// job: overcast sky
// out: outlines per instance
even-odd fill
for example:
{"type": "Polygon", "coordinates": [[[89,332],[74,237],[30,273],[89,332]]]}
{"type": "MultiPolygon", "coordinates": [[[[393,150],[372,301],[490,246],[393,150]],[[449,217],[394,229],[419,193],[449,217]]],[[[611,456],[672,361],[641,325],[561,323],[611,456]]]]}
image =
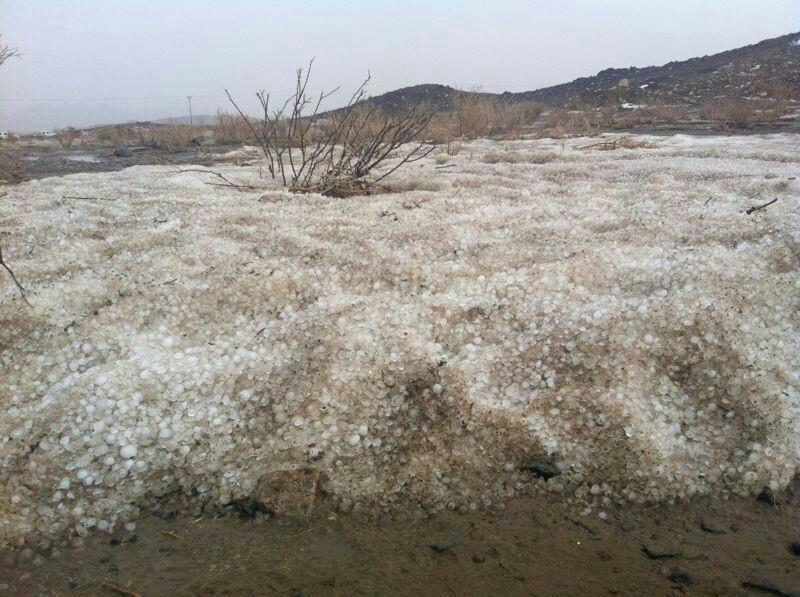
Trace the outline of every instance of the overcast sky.
{"type": "Polygon", "coordinates": [[[354,87],[368,71],[372,72],[371,94],[420,83],[440,83],[499,92],[529,90],[593,74],[607,67],[646,66],[718,52],[800,30],[800,0],[403,0],[279,0],[0,0],[0,31],[3,43],[21,48],[23,56],[0,67],[0,129],[24,130],[184,115],[187,111],[186,95],[193,95],[194,114],[215,113],[218,106],[225,106],[224,86],[247,103],[255,90],[265,88],[279,95],[289,91],[294,69],[316,55],[315,88],[354,87]]]}

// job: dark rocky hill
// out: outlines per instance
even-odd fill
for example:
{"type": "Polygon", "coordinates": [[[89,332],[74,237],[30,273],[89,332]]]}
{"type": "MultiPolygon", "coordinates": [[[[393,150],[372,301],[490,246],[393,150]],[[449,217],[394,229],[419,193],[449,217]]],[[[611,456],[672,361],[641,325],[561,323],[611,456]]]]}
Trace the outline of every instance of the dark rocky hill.
{"type": "MultiPolygon", "coordinates": [[[[718,97],[751,98],[800,98],[800,31],[717,54],[668,63],[661,66],[618,68],[605,69],[593,76],[579,78],[568,83],[520,93],[482,94],[488,96],[501,97],[509,101],[535,100],[551,106],[565,106],[585,103],[600,105],[610,102],[650,103],[656,100],[696,105],[718,97]]],[[[395,90],[370,99],[392,112],[425,101],[444,109],[451,107],[454,89],[445,85],[425,84],[395,90]]]]}

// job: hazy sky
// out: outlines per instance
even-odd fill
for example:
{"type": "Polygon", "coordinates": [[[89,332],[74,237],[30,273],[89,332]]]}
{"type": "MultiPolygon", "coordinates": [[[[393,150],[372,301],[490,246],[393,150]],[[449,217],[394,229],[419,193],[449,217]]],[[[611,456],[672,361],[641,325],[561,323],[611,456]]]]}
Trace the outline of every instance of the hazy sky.
{"type": "Polygon", "coordinates": [[[23,130],[181,115],[187,112],[185,96],[192,93],[194,114],[213,113],[226,103],[222,90],[226,86],[249,106],[253,91],[263,87],[281,95],[289,90],[294,69],[316,55],[315,89],[341,85],[348,91],[371,70],[371,94],[419,83],[441,83],[470,88],[477,85],[488,91],[522,91],[563,82],[610,67],[643,66],[709,54],[800,30],[800,0],[408,0],[400,1],[368,0],[0,0],[0,31],[3,43],[19,47],[24,55],[0,68],[0,129],[23,130]]]}

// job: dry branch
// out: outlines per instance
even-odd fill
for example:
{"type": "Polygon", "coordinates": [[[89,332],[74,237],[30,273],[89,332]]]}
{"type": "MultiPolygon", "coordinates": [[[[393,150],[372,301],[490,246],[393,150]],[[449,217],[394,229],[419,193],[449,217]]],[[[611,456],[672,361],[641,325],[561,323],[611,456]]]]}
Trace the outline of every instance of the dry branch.
{"type": "Polygon", "coordinates": [[[766,203],[748,208],[745,213],[748,215],[750,215],[755,212],[764,209],[769,206],[777,202],[778,198],[777,197],[766,203]]]}
{"type": "Polygon", "coordinates": [[[264,187],[260,187],[249,185],[234,183],[220,173],[214,171],[202,169],[179,169],[178,173],[196,172],[214,175],[224,181],[224,184],[220,183],[205,183],[214,186],[222,186],[231,187],[240,192],[244,192],[245,189],[256,190],[264,190],[264,187]]]}
{"type": "Polygon", "coordinates": [[[652,148],[656,146],[653,143],[645,141],[638,141],[629,136],[625,136],[617,138],[599,142],[580,147],[583,150],[593,150],[593,149],[606,151],[622,149],[652,148]]]}
{"type": "Polygon", "coordinates": [[[260,122],[247,117],[226,89],[228,98],[246,124],[265,157],[270,175],[294,192],[305,193],[315,192],[334,197],[344,197],[380,192],[385,189],[378,183],[402,166],[423,159],[436,147],[433,143],[418,141],[426,131],[435,113],[431,107],[418,104],[401,115],[390,115],[368,101],[365,89],[370,79],[369,75],[353,93],[343,108],[324,113],[320,112],[323,103],[339,89],[312,96],[307,92],[313,59],[306,69],[297,69],[294,94],[277,109],[270,109],[270,95],[263,91],[256,93],[263,115],[260,122]],[[395,161],[388,169],[378,174],[388,163],[395,161]]]}
{"type": "Polygon", "coordinates": [[[25,289],[18,280],[15,274],[9,266],[5,262],[3,258],[2,251],[2,247],[0,247],[0,264],[9,274],[14,282],[20,293],[23,300],[28,306],[32,306],[27,298],[25,289]]]}

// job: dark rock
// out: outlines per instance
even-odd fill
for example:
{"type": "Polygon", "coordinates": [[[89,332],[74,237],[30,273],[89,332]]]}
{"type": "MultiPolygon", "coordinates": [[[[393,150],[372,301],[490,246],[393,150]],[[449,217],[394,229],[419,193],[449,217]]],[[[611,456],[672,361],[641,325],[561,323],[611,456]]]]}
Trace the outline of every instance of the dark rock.
{"type": "Polygon", "coordinates": [[[130,536],[128,540],[128,543],[136,543],[138,540],[138,535],[134,534],[130,536]]]}
{"type": "Polygon", "coordinates": [[[647,546],[648,545],[642,545],[642,551],[651,559],[663,559],[679,557],[683,555],[680,550],[668,548],[666,549],[659,549],[647,546]]]}
{"type": "Polygon", "coordinates": [[[116,538],[113,538],[109,541],[110,545],[115,546],[119,545],[123,542],[121,540],[115,537],[116,538]]]}
{"type": "Polygon", "coordinates": [[[668,580],[673,583],[678,584],[694,585],[696,582],[691,574],[685,571],[674,571],[667,576],[668,580]]]}
{"type": "Polygon", "coordinates": [[[472,558],[472,562],[478,564],[485,562],[486,558],[485,556],[479,555],[473,555],[472,558]]]}
{"type": "Polygon", "coordinates": [[[769,488],[765,487],[762,491],[757,498],[758,501],[772,506],[777,506],[778,501],[773,490],[769,488]]]}
{"type": "Polygon", "coordinates": [[[798,556],[800,556],[800,542],[792,542],[790,546],[790,551],[793,555],[798,556]]]}
{"type": "Polygon", "coordinates": [[[78,582],[71,576],[67,576],[65,580],[70,589],[74,589],[78,587],[78,582]]]}
{"type": "Polygon", "coordinates": [[[727,532],[711,525],[701,520],[700,524],[700,528],[705,532],[713,534],[724,534],[727,532]]]}
{"type": "Polygon", "coordinates": [[[523,463],[519,468],[523,471],[529,472],[539,478],[546,480],[561,474],[560,470],[555,463],[548,459],[540,458],[536,458],[523,463]]]}
{"type": "Polygon", "coordinates": [[[201,141],[197,137],[193,137],[193,138],[189,140],[188,145],[191,146],[196,147],[200,147],[201,145],[201,141]]]}
{"type": "Polygon", "coordinates": [[[430,549],[437,553],[443,553],[455,546],[454,542],[449,544],[443,544],[445,545],[437,544],[426,544],[430,549]]]}
{"type": "Polygon", "coordinates": [[[254,497],[249,497],[231,502],[228,506],[232,506],[235,510],[239,512],[240,518],[247,519],[253,519],[260,513],[264,514],[275,515],[275,511],[261,501],[254,497]]]}
{"type": "Polygon", "coordinates": [[[766,579],[752,579],[741,582],[743,587],[749,589],[757,589],[781,597],[800,597],[800,593],[796,591],[785,589],[766,579]]]}
{"type": "Polygon", "coordinates": [[[173,554],[176,550],[172,547],[170,547],[166,546],[168,547],[162,547],[158,550],[160,554],[165,555],[169,555],[173,554]]]}
{"type": "Polygon", "coordinates": [[[118,147],[113,151],[114,156],[119,157],[130,157],[133,155],[132,154],[131,150],[125,147],[118,147]]]}
{"type": "Polygon", "coordinates": [[[153,510],[152,513],[155,516],[165,521],[169,521],[175,518],[177,513],[175,511],[171,511],[153,510]]]}

